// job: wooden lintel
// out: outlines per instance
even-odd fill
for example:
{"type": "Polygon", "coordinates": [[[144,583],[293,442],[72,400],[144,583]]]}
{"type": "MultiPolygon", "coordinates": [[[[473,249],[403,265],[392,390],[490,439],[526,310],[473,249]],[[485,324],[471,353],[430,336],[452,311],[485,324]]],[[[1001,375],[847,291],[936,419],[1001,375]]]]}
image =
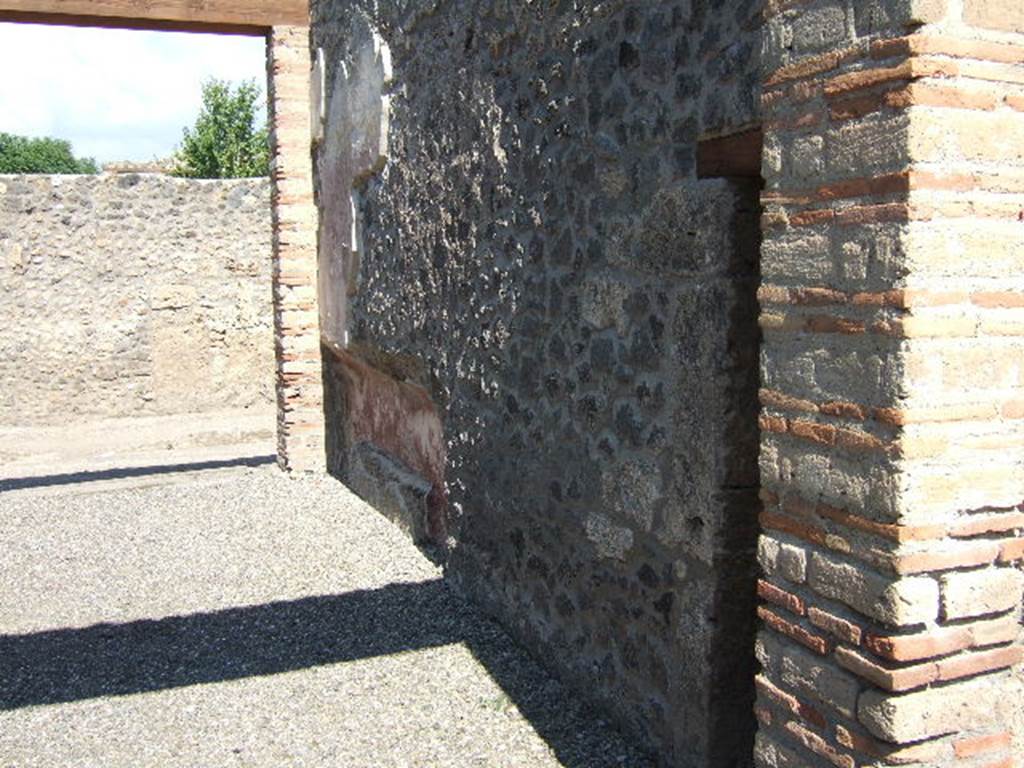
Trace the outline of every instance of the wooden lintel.
{"type": "Polygon", "coordinates": [[[98,27],[236,34],[262,35],[273,26],[307,26],[309,22],[308,0],[152,0],[0,0],[0,21],[98,27]]]}
{"type": "Polygon", "coordinates": [[[64,14],[20,13],[0,10],[0,22],[7,22],[80,27],[155,31],[206,33],[230,35],[264,36],[268,30],[264,27],[166,21],[157,20],[127,19],[115,17],[70,15],[64,14]]]}

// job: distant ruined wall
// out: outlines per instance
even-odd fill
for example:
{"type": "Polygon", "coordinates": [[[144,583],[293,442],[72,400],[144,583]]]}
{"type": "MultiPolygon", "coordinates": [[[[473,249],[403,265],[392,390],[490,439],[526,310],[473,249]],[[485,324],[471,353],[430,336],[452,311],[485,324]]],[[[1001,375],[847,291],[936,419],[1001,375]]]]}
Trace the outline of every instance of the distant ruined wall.
{"type": "Polygon", "coordinates": [[[329,460],[330,468],[418,538],[446,549],[448,581],[489,609],[571,683],[611,708],[622,722],[682,767],[748,765],[753,737],[754,548],[757,520],[757,329],[758,183],[695,178],[698,138],[744,129],[758,119],[759,2],[558,3],[490,2],[315,2],[313,44],[323,50],[322,136],[316,156],[329,460]]]}
{"type": "Polygon", "coordinates": [[[273,403],[274,354],[270,286],[270,193],[267,179],[196,181],[157,175],[130,174],[89,176],[0,176],[0,394],[0,425],[53,424],[100,417],[197,412],[273,403]]]}

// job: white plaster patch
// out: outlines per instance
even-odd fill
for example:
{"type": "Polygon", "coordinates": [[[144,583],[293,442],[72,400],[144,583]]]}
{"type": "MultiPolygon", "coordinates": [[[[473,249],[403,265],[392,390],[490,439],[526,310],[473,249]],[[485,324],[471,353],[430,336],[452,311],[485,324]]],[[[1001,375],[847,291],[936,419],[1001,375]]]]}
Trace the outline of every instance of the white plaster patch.
{"type": "Polygon", "coordinates": [[[492,115],[492,152],[502,171],[506,171],[508,166],[508,161],[507,154],[501,143],[501,115],[500,110],[496,109],[492,115]]]}
{"type": "Polygon", "coordinates": [[[393,77],[390,52],[385,41],[373,29],[365,28],[357,32],[358,44],[350,60],[339,63],[329,101],[324,107],[325,119],[322,146],[318,163],[320,180],[319,297],[321,331],[328,341],[341,345],[346,337],[347,315],[347,298],[354,293],[358,279],[359,253],[358,214],[352,195],[373,176],[382,170],[387,160],[390,100],[383,92],[393,77]]]}
{"type": "Polygon", "coordinates": [[[683,560],[676,560],[673,565],[673,571],[676,579],[681,582],[686,580],[689,569],[688,564],[683,560]]]}
{"type": "Polygon", "coordinates": [[[311,133],[311,138],[314,144],[318,144],[323,140],[327,109],[326,104],[326,77],[325,56],[322,48],[317,48],[310,80],[311,133]]]}

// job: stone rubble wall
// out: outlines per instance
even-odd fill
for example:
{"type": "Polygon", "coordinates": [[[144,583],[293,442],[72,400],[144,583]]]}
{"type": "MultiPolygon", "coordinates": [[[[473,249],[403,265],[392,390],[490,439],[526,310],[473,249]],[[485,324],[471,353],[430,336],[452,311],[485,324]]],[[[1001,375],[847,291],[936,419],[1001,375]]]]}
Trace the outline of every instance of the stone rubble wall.
{"type": "Polygon", "coordinates": [[[56,424],[104,417],[190,413],[264,405],[273,402],[273,342],[270,279],[270,191],[267,179],[196,181],[157,175],[103,175],[91,176],[0,176],[0,409],[0,425],[56,424]]]}
{"type": "Polygon", "coordinates": [[[766,46],[762,319],[762,515],[758,694],[756,764],[765,768],[800,766],[851,768],[892,765],[1006,767],[1021,764],[1021,698],[1011,670],[1019,661],[1023,542],[1024,332],[1024,31],[1017,0],[878,2],[779,2],[771,9],[766,46]]]}
{"type": "Polygon", "coordinates": [[[487,607],[544,659],[677,766],[1009,768],[1024,754],[1020,672],[1024,544],[1022,435],[1024,348],[1024,24],[1019,0],[812,0],[544,3],[407,0],[321,0],[313,5],[313,39],[325,51],[326,94],[343,94],[358,152],[317,151],[320,227],[334,227],[327,254],[336,308],[325,378],[329,465],[417,537],[440,548],[449,581],[487,607]],[[737,136],[763,134],[760,262],[756,259],[755,190],[737,182],[698,180],[700,148],[716,141],[703,167],[728,168],[730,154],[749,156],[737,136]],[[760,723],[754,740],[747,705],[760,723]]]}
{"type": "Polygon", "coordinates": [[[313,46],[323,48],[326,71],[323,142],[316,155],[322,265],[332,269],[330,305],[347,314],[348,341],[335,329],[324,354],[329,466],[415,536],[446,550],[448,581],[486,607],[572,685],[603,704],[677,766],[749,765],[753,739],[753,646],[757,493],[757,326],[758,184],[695,178],[700,139],[745,130],[757,121],[759,2],[545,3],[412,0],[398,3],[314,2],[313,46]]]}

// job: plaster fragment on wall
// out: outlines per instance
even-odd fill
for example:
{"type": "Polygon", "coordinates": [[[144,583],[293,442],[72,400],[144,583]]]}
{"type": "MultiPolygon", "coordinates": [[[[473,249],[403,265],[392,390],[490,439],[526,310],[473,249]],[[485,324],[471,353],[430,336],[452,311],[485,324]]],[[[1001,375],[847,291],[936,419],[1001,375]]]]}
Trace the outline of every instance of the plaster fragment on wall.
{"type": "Polygon", "coordinates": [[[387,161],[390,100],[385,91],[392,79],[391,55],[387,45],[375,31],[365,26],[354,32],[354,52],[348,61],[339,62],[329,102],[324,107],[323,145],[318,164],[320,176],[322,211],[320,228],[319,289],[322,333],[329,342],[344,346],[347,316],[347,298],[355,293],[358,282],[358,216],[353,194],[383,168],[387,161]]]}
{"type": "Polygon", "coordinates": [[[311,138],[314,145],[318,144],[323,141],[326,116],[326,76],[325,55],[322,48],[317,48],[310,80],[311,133],[311,138]]]}

